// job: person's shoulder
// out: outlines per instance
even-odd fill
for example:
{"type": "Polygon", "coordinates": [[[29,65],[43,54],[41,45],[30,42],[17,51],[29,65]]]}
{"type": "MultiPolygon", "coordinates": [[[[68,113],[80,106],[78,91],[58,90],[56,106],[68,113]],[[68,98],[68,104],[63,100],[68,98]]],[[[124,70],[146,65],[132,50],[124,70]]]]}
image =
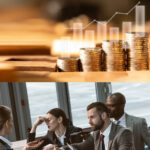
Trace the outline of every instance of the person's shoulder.
{"type": "Polygon", "coordinates": [[[4,144],[0,143],[0,150],[7,150],[6,146],[4,144]]]}
{"type": "Polygon", "coordinates": [[[114,132],[116,132],[116,134],[120,133],[121,134],[125,132],[131,132],[132,133],[131,129],[124,127],[120,125],[118,125],[114,123],[112,123],[112,127],[114,132]]]}
{"type": "Polygon", "coordinates": [[[144,118],[131,115],[130,115],[126,113],[127,119],[131,119],[134,123],[141,123],[146,121],[144,118]]]}

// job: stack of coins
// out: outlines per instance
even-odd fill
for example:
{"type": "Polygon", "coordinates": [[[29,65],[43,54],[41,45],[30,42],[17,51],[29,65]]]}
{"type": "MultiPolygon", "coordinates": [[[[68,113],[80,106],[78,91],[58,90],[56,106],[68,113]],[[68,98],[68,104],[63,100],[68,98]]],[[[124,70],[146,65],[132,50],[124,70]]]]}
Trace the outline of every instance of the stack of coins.
{"type": "Polygon", "coordinates": [[[79,71],[79,58],[77,57],[61,57],[57,59],[57,67],[58,71],[63,72],[74,72],[79,71]]]}
{"type": "Polygon", "coordinates": [[[125,62],[126,70],[129,71],[130,69],[128,68],[130,68],[129,55],[129,50],[128,45],[126,41],[124,41],[123,46],[123,47],[125,54],[125,62]]]}
{"type": "Polygon", "coordinates": [[[80,57],[83,71],[85,72],[96,71],[100,71],[102,70],[101,66],[102,60],[102,49],[98,47],[94,48],[81,48],[80,51],[80,57]]]}
{"type": "Polygon", "coordinates": [[[143,70],[148,70],[149,68],[149,63],[148,46],[148,33],[136,32],[129,32],[131,33],[126,33],[126,39],[129,49],[129,58],[128,56],[129,62],[129,70],[136,70],[134,71],[143,70]]]}
{"type": "Polygon", "coordinates": [[[102,47],[106,54],[106,70],[109,71],[125,71],[126,69],[125,56],[126,58],[125,53],[125,52],[123,48],[123,41],[106,40],[102,42],[102,47]]]}

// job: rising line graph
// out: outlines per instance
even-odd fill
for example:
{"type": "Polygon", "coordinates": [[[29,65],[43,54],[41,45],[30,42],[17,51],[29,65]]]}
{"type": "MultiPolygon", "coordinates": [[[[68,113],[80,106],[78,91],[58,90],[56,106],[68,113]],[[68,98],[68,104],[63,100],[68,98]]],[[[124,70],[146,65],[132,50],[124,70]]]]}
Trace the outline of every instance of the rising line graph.
{"type": "Polygon", "coordinates": [[[94,23],[104,24],[108,24],[116,15],[129,15],[136,7],[137,6],[141,3],[140,1],[126,13],[122,12],[116,12],[106,21],[99,21],[95,19],[88,24],[84,27],[80,28],[82,27],[78,28],[65,28],[69,30],[79,29],[83,30],[87,28],[89,26],[94,23]]]}

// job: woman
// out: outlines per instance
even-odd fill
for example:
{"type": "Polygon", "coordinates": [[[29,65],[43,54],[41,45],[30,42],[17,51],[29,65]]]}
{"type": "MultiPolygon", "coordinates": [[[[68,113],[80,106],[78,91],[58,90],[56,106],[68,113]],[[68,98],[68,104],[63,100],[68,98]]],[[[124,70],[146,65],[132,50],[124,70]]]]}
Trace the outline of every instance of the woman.
{"type": "Polygon", "coordinates": [[[28,142],[34,141],[35,139],[36,130],[38,126],[44,122],[45,122],[48,128],[48,131],[46,135],[39,139],[37,140],[40,141],[40,145],[38,142],[38,147],[36,141],[35,143],[35,148],[34,145],[33,147],[34,143],[31,144],[32,146],[30,147],[28,143],[27,149],[35,149],[36,146],[36,149],[39,149],[44,146],[48,145],[48,146],[44,149],[47,150],[56,146],[59,147],[60,147],[69,143],[69,144],[82,142],[82,137],[78,134],[72,138],[71,134],[77,132],[79,132],[83,129],[75,127],[71,125],[66,116],[64,111],[62,109],[58,108],[54,108],[47,112],[46,116],[44,117],[38,117],[38,118],[35,122],[29,134],[28,138],[28,142]],[[49,145],[47,144],[51,144],[49,145]]]}
{"type": "Polygon", "coordinates": [[[11,142],[5,138],[6,136],[7,135],[11,133],[13,124],[11,111],[8,107],[1,105],[0,106],[0,150],[12,150],[11,147],[11,142]]]}

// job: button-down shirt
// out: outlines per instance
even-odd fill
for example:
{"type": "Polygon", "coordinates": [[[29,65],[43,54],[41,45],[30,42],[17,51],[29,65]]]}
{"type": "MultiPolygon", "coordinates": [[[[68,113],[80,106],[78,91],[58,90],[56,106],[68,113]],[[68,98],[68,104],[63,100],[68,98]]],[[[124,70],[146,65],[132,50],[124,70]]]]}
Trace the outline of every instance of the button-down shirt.
{"type": "Polygon", "coordinates": [[[66,135],[66,129],[64,133],[61,137],[60,135],[60,137],[56,135],[61,144],[64,145],[64,139],[66,138],[65,133],[66,135]]]}
{"type": "Polygon", "coordinates": [[[10,149],[12,145],[10,141],[2,136],[0,136],[0,139],[4,142],[9,146],[10,146],[10,149]]]}
{"type": "MultiPolygon", "coordinates": [[[[110,124],[106,130],[102,133],[102,132],[99,133],[104,135],[104,136],[105,150],[109,149],[108,148],[109,138],[110,130],[111,132],[112,123],[110,123],[110,124]]],[[[100,150],[102,149],[100,146],[100,150]]],[[[101,146],[103,145],[101,144],[100,144],[101,146]]]]}
{"type": "Polygon", "coordinates": [[[126,127],[126,121],[125,114],[123,114],[121,118],[119,120],[112,119],[114,120],[112,121],[116,124],[118,124],[118,121],[119,121],[119,125],[123,125],[121,126],[126,127]]]}

